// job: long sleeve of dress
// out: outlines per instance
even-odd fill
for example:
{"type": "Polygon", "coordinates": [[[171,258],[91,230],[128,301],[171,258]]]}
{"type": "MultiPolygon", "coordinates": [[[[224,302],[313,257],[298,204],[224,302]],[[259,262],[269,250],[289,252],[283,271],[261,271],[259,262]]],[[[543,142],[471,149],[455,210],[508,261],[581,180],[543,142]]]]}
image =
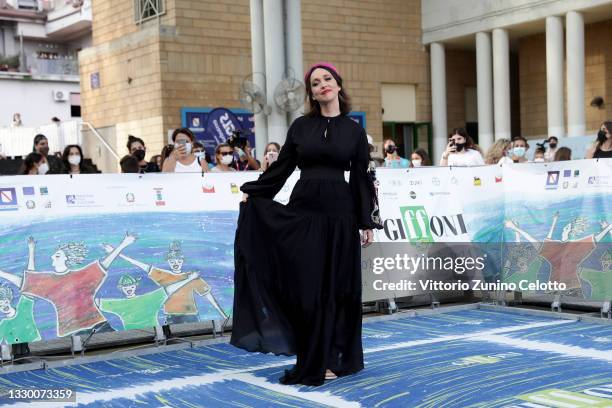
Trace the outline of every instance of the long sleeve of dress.
{"type": "Polygon", "coordinates": [[[365,130],[359,136],[359,140],[355,157],[351,162],[350,175],[350,185],[354,200],[359,229],[382,229],[379,212],[376,188],[374,182],[373,175],[369,173],[369,151],[365,130]]]}
{"type": "Polygon", "coordinates": [[[296,146],[293,141],[294,123],[289,129],[285,143],[282,147],[277,160],[255,181],[244,183],[240,190],[254,197],[264,197],[272,199],[278,193],[285,183],[288,177],[292,174],[296,167],[297,163],[297,155],[296,146]]]}

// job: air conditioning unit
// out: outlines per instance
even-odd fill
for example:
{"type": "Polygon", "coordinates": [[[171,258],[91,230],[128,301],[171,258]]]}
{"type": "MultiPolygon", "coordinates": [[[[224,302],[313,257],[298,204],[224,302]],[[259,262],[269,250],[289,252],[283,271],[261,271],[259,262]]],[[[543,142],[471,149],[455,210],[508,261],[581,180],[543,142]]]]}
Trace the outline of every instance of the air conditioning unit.
{"type": "Polygon", "coordinates": [[[59,102],[63,102],[67,101],[69,96],[68,92],[60,90],[54,90],[53,93],[53,97],[54,101],[59,102]]]}

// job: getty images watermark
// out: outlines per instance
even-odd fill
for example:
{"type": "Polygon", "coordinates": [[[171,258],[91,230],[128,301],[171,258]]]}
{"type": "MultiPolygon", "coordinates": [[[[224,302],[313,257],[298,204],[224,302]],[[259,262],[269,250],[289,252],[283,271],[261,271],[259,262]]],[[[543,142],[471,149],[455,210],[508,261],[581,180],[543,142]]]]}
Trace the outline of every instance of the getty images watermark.
{"type": "Polygon", "coordinates": [[[393,256],[371,258],[371,270],[376,275],[386,274],[388,281],[381,279],[376,279],[372,282],[374,290],[379,291],[479,291],[567,291],[567,286],[564,282],[521,279],[517,282],[504,282],[499,278],[498,271],[495,267],[496,261],[488,262],[486,253],[481,256],[434,256],[422,254],[418,255],[401,254],[397,253],[393,256]],[[437,276],[442,279],[428,278],[423,278],[424,274],[437,276]],[[486,268],[494,269],[488,273],[484,273],[486,268]]]}

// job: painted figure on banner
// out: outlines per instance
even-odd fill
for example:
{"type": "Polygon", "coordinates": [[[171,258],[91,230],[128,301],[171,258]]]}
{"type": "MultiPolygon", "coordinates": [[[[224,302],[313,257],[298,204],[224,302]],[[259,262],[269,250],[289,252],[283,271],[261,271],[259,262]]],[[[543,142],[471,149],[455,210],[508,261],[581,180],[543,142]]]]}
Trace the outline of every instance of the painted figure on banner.
{"type": "Polygon", "coordinates": [[[33,312],[34,301],[28,297],[22,295],[13,305],[14,295],[13,290],[8,286],[2,285],[0,288],[0,343],[12,344],[33,342],[42,339],[35,323],[33,312]]]}
{"type": "Polygon", "coordinates": [[[35,265],[35,248],[36,242],[32,236],[27,240],[29,255],[28,265],[22,277],[1,271],[0,276],[22,289],[20,294],[45,300],[51,303],[56,311],[58,337],[63,337],[93,328],[100,328],[106,324],[106,320],[94,302],[94,297],[106,278],[108,269],[112,263],[122,251],[136,240],[135,236],[127,232],[121,243],[102,260],[96,260],[80,268],[88,253],[88,249],[83,243],[71,242],[60,245],[51,257],[54,272],[37,272],[35,265]]]}
{"type": "Polygon", "coordinates": [[[589,223],[586,217],[576,217],[564,226],[561,235],[561,240],[552,239],[559,217],[558,211],[554,216],[548,234],[543,241],[539,241],[527,232],[519,227],[515,221],[506,219],[504,226],[517,233],[517,241],[521,237],[534,244],[540,243],[538,255],[550,265],[550,282],[565,283],[570,295],[583,296],[580,272],[580,266],[596,248],[598,243],[604,239],[612,230],[612,225],[604,220],[600,221],[601,231],[596,234],[584,235],[589,223]]]}
{"type": "Polygon", "coordinates": [[[198,273],[190,273],[187,278],[172,284],[160,287],[147,293],[138,295],[136,294],[141,278],[139,277],[135,278],[128,274],[121,276],[118,283],[118,287],[125,297],[121,299],[96,299],[96,301],[102,311],[117,315],[121,320],[123,327],[116,329],[124,330],[150,328],[159,325],[158,316],[159,311],[168,298],[175,292],[199,277],[198,273]]]}
{"type": "MultiPolygon", "coordinates": [[[[166,257],[169,266],[169,270],[159,268],[149,264],[144,263],[128,256],[121,254],[121,258],[146,272],[150,278],[160,286],[166,288],[168,294],[168,298],[164,305],[164,312],[166,315],[166,324],[190,323],[199,321],[199,314],[194,293],[206,298],[216,310],[223,319],[228,319],[227,315],[212,293],[211,287],[205,280],[198,276],[173,292],[169,292],[168,287],[191,277],[194,273],[183,272],[182,268],[185,260],[181,245],[179,241],[173,241],[170,245],[166,257]]],[[[104,246],[107,252],[114,249],[110,246],[104,246]]]]}

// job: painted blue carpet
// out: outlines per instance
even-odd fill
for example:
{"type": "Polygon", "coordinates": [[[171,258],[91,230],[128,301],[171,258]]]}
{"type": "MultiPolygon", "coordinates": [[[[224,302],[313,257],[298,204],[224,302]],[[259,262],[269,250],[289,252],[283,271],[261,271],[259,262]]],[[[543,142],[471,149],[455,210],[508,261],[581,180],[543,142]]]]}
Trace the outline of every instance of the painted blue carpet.
{"type": "MultiPolygon", "coordinates": [[[[355,375],[329,382],[320,387],[284,386],[277,382],[283,371],[293,365],[293,359],[243,352],[224,343],[187,350],[160,353],[137,357],[4,375],[0,376],[0,388],[71,388],[77,391],[78,402],[67,406],[119,407],[424,407],[489,407],[554,408],[612,407],[612,325],[601,325],[486,310],[468,310],[427,316],[411,317],[365,323],[363,330],[366,369],[355,375]]],[[[62,406],[56,402],[45,404],[21,404],[21,406],[62,406]]],[[[11,404],[4,398],[0,404],[11,404]]]]}

